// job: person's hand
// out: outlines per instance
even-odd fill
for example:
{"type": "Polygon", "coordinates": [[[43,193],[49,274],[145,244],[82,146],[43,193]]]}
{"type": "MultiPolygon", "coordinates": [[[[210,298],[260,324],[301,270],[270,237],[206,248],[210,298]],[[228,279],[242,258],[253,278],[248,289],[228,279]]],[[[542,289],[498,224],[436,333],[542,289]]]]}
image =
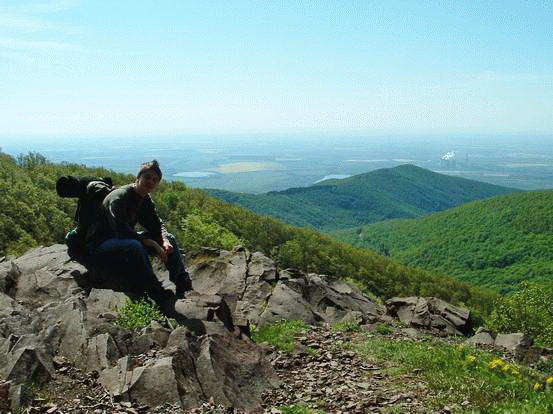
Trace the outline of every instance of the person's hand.
{"type": "Polygon", "coordinates": [[[166,239],[163,239],[162,247],[165,252],[167,255],[171,254],[174,250],[174,248],[170,241],[166,239]]]}
{"type": "Polygon", "coordinates": [[[167,260],[167,254],[166,250],[162,247],[156,242],[154,241],[157,255],[161,261],[165,263],[167,260]]]}
{"type": "Polygon", "coordinates": [[[143,239],[143,244],[153,249],[154,249],[156,255],[162,262],[166,262],[167,258],[167,253],[165,249],[158,244],[155,240],[149,239],[145,239],[144,241],[143,239]]]}

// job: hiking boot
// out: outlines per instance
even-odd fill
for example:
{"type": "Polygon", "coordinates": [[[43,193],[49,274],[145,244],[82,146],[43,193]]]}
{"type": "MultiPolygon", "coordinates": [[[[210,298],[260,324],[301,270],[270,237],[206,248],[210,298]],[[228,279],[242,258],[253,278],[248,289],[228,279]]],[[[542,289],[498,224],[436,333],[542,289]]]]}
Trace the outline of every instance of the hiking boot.
{"type": "Polygon", "coordinates": [[[179,298],[180,298],[184,297],[185,293],[193,290],[192,285],[191,279],[188,277],[176,281],[178,282],[175,283],[176,287],[176,291],[175,295],[179,298]]]}
{"type": "Polygon", "coordinates": [[[175,319],[178,323],[182,323],[188,319],[185,313],[185,307],[183,301],[174,296],[170,298],[163,301],[159,306],[163,314],[169,318],[175,319]]]}

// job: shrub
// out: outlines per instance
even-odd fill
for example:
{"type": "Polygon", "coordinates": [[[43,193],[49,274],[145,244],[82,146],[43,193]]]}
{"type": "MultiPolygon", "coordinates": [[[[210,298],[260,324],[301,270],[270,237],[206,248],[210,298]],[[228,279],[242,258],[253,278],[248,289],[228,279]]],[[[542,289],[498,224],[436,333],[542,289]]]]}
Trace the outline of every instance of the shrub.
{"type": "Polygon", "coordinates": [[[499,299],[496,303],[494,309],[488,323],[488,328],[496,331],[505,333],[516,332],[523,332],[533,337],[537,343],[543,346],[553,346],[553,284],[546,285],[523,283],[521,290],[508,297],[499,299]]]}
{"type": "Polygon", "coordinates": [[[153,321],[161,321],[164,317],[157,306],[147,301],[143,298],[136,300],[127,299],[125,305],[117,310],[119,314],[118,324],[128,329],[138,329],[149,325],[153,321]]]}
{"type": "Polygon", "coordinates": [[[210,214],[198,210],[194,210],[188,214],[184,220],[180,223],[178,235],[183,246],[188,250],[196,250],[204,246],[213,247],[228,250],[230,250],[237,245],[241,245],[245,243],[233,233],[223,226],[218,223],[210,214]]]}

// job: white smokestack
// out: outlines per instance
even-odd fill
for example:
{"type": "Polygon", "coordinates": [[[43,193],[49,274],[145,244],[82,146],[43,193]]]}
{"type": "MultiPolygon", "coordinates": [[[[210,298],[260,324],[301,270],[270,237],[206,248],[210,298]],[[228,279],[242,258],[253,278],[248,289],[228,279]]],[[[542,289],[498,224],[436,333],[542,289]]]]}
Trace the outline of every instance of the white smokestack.
{"type": "Polygon", "coordinates": [[[453,151],[449,151],[451,152],[448,152],[444,155],[442,156],[442,160],[453,160],[455,157],[455,152],[453,151]]]}

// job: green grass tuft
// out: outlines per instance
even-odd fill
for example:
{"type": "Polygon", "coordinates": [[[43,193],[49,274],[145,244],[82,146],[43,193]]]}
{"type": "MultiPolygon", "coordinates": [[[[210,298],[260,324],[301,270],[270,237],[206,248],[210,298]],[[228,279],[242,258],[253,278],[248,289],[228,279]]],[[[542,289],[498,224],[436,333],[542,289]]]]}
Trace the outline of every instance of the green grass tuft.
{"type": "Polygon", "coordinates": [[[303,405],[294,404],[294,405],[279,406],[278,408],[282,413],[283,414],[325,414],[325,412],[321,410],[314,410],[307,407],[303,405]]]}
{"type": "Polygon", "coordinates": [[[283,321],[273,325],[254,329],[253,328],[252,339],[257,343],[261,343],[265,342],[284,352],[292,352],[294,349],[294,335],[300,332],[309,330],[310,328],[304,321],[283,321]]]}
{"type": "Polygon", "coordinates": [[[409,342],[397,342],[385,339],[371,339],[358,345],[356,349],[373,361],[386,365],[391,376],[417,372],[432,391],[427,404],[435,409],[440,409],[447,405],[453,406],[468,400],[468,405],[464,408],[465,412],[505,413],[553,413],[553,393],[546,385],[546,378],[541,373],[511,364],[485,352],[463,346],[457,346],[431,341],[417,343],[409,342]]]}
{"type": "Polygon", "coordinates": [[[331,331],[336,332],[359,332],[361,329],[359,325],[357,323],[353,322],[338,322],[340,323],[336,323],[331,326],[331,331]]]}
{"type": "Polygon", "coordinates": [[[381,323],[377,325],[376,329],[376,333],[380,334],[381,335],[388,335],[392,333],[392,329],[389,325],[381,323]]]}
{"type": "Polygon", "coordinates": [[[118,324],[123,327],[129,329],[138,329],[149,325],[153,321],[161,321],[164,317],[157,306],[147,301],[143,298],[136,300],[127,299],[125,305],[117,310],[119,314],[119,318],[117,320],[118,324]]]}

